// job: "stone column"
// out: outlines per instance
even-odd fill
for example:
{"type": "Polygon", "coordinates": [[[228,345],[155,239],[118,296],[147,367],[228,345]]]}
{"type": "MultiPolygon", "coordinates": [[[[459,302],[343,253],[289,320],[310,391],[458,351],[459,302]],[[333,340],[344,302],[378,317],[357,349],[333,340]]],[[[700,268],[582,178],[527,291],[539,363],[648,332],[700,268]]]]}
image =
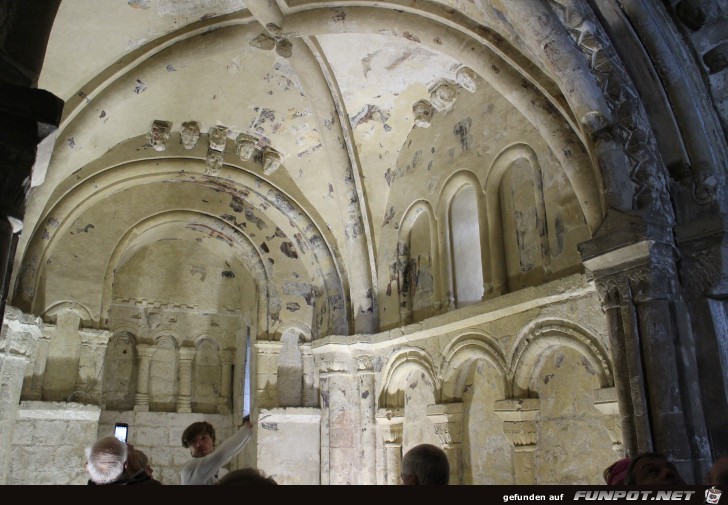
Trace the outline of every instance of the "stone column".
{"type": "Polygon", "coordinates": [[[155,348],[146,344],[138,344],[136,348],[138,359],[137,391],[135,397],[133,410],[143,412],[149,411],[149,374],[151,361],[155,348]]]}
{"type": "Polygon", "coordinates": [[[0,485],[6,484],[12,451],[13,439],[25,370],[36,349],[38,341],[41,337],[41,321],[25,315],[15,308],[8,306],[5,315],[0,333],[0,485]]]}
{"type": "Polygon", "coordinates": [[[42,398],[42,389],[47,358],[50,339],[50,336],[41,328],[41,335],[38,341],[37,347],[33,357],[32,367],[30,366],[26,369],[21,398],[28,401],[40,401],[42,398]]]}
{"type": "Polygon", "coordinates": [[[357,361],[357,369],[359,392],[360,424],[361,436],[362,468],[360,485],[376,485],[376,446],[375,399],[376,392],[375,387],[375,376],[372,362],[370,356],[358,356],[357,361]]]}
{"type": "Polygon", "coordinates": [[[402,450],[402,443],[404,416],[404,409],[380,409],[376,415],[376,421],[383,441],[385,453],[385,483],[388,485],[399,485],[401,478],[402,450]]]}
{"type": "Polygon", "coordinates": [[[225,349],[218,352],[221,369],[221,384],[220,397],[218,401],[218,405],[217,412],[223,414],[231,413],[231,402],[232,398],[231,394],[234,357],[234,351],[229,349],[225,349]]]}
{"type": "Polygon", "coordinates": [[[311,343],[305,343],[301,345],[303,372],[303,387],[302,396],[303,406],[308,407],[318,407],[318,391],[315,373],[315,360],[311,350],[311,343]]]}
{"type": "Polygon", "coordinates": [[[503,431],[514,449],[513,459],[515,484],[526,485],[536,485],[536,474],[533,453],[537,448],[537,437],[538,431],[537,420],[539,412],[539,398],[524,398],[522,399],[508,399],[495,402],[495,412],[503,422],[503,431]]]}
{"type": "Polygon", "coordinates": [[[429,405],[427,409],[427,416],[433,424],[435,429],[436,434],[440,440],[443,449],[447,455],[450,466],[450,484],[462,484],[462,431],[463,403],[459,402],[457,403],[437,404],[429,405]]]}
{"type": "Polygon", "coordinates": [[[329,485],[358,484],[361,468],[358,426],[359,406],[355,396],[357,389],[351,363],[348,357],[328,356],[320,366],[319,376],[321,381],[322,415],[322,435],[321,439],[322,451],[322,485],[325,479],[329,485]]]}
{"type": "Polygon", "coordinates": [[[329,412],[330,407],[329,402],[329,379],[328,375],[319,375],[319,386],[321,401],[321,461],[320,463],[321,467],[320,472],[322,485],[329,485],[330,481],[330,454],[329,439],[330,439],[329,412]]]}
{"type": "Polygon", "coordinates": [[[622,438],[622,430],[621,419],[619,413],[619,403],[617,399],[617,392],[615,387],[605,388],[595,390],[595,396],[594,407],[603,414],[603,422],[611,441],[613,450],[622,458],[625,454],[622,438]]]}
{"type": "Polygon", "coordinates": [[[690,322],[693,332],[700,385],[699,393],[707,414],[706,423],[714,459],[721,454],[728,454],[728,432],[725,421],[728,417],[728,224],[724,215],[699,220],[676,227],[676,239],[681,252],[681,279],[686,300],[691,315],[690,322]]]}
{"type": "Polygon", "coordinates": [[[607,315],[615,368],[615,381],[620,402],[620,415],[624,421],[633,420],[633,425],[623,426],[627,455],[649,450],[665,454],[676,466],[681,475],[689,482],[699,482],[709,457],[709,445],[701,396],[698,386],[698,371],[692,332],[686,317],[687,308],[681,298],[670,230],[633,216],[611,217],[603,229],[613,231],[578,246],[586,267],[592,274],[607,315]]]}
{"type": "Polygon", "coordinates": [[[188,413],[192,412],[191,403],[191,396],[193,387],[192,380],[192,367],[194,358],[196,353],[196,349],[191,347],[181,347],[179,350],[179,390],[176,407],[177,413],[188,413]]]}

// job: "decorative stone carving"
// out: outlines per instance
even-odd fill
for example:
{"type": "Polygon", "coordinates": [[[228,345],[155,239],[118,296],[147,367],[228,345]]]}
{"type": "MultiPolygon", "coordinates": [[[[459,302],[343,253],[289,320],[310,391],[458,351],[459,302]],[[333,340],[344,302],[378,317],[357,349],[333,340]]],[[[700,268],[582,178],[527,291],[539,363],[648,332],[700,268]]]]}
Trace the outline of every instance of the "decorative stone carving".
{"type": "Polygon", "coordinates": [[[512,399],[502,400],[495,402],[495,413],[500,417],[503,422],[503,428],[504,432],[516,451],[531,451],[536,448],[537,438],[537,426],[536,422],[539,412],[539,399],[533,398],[525,398],[521,399],[512,399]]]}
{"type": "Polygon", "coordinates": [[[247,161],[252,158],[256,148],[258,142],[258,138],[254,136],[247,133],[242,133],[238,135],[236,142],[236,152],[239,157],[242,161],[247,161]]]}
{"type": "Polygon", "coordinates": [[[279,38],[276,42],[275,46],[277,54],[282,57],[287,58],[291,57],[292,53],[292,43],[287,39],[283,38],[279,38]]]}
{"type": "Polygon", "coordinates": [[[194,121],[184,122],[182,125],[182,129],[180,133],[181,139],[181,143],[186,150],[190,150],[196,147],[198,141],[200,137],[200,126],[198,122],[194,121]]]}
{"type": "Polygon", "coordinates": [[[422,128],[430,127],[433,113],[433,106],[429,101],[422,99],[414,103],[412,109],[414,116],[414,122],[415,126],[422,128]]]}
{"type": "Polygon", "coordinates": [[[453,82],[446,80],[440,80],[431,88],[430,95],[430,101],[437,111],[444,112],[451,109],[457,97],[457,89],[453,82]]]}
{"type": "Polygon", "coordinates": [[[223,164],[223,160],[224,156],[222,152],[213,149],[209,149],[207,154],[206,161],[207,164],[206,175],[214,176],[218,175],[221,169],[223,164]]]}
{"type": "Polygon", "coordinates": [[[227,140],[228,128],[224,126],[214,126],[209,131],[209,149],[217,151],[224,152],[226,145],[227,140]]]}
{"type": "Polygon", "coordinates": [[[477,75],[471,68],[463,66],[456,73],[456,80],[459,85],[463,88],[472,93],[476,92],[477,86],[477,75]]]}
{"type": "Polygon", "coordinates": [[[171,123],[166,121],[155,120],[152,125],[150,133],[147,136],[150,144],[155,150],[160,152],[166,150],[166,144],[169,139],[171,127],[171,123]]]}
{"type": "Polygon", "coordinates": [[[250,45],[257,48],[265,50],[271,50],[275,47],[276,43],[275,39],[266,33],[262,33],[250,41],[250,45]]]}
{"type": "Polygon", "coordinates": [[[281,154],[273,148],[267,146],[263,148],[263,171],[265,175],[270,175],[274,173],[279,167],[281,163],[281,154]]]}

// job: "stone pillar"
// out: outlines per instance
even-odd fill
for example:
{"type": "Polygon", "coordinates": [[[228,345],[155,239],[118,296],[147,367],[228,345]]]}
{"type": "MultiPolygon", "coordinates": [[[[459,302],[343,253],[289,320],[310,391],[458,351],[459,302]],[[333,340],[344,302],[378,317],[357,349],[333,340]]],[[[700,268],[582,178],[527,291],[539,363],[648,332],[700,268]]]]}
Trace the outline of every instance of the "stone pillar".
{"type": "Polygon", "coordinates": [[[188,413],[192,412],[191,403],[191,396],[193,387],[192,380],[192,367],[194,358],[196,353],[196,349],[191,347],[181,347],[179,350],[179,391],[175,410],[179,413],[188,413]]]}
{"type": "Polygon", "coordinates": [[[25,370],[36,349],[38,340],[42,337],[41,327],[43,323],[38,319],[23,315],[20,311],[8,305],[0,334],[0,485],[7,484],[7,479],[12,451],[13,439],[25,370]]]}
{"type": "Polygon", "coordinates": [[[318,390],[315,378],[315,360],[311,350],[311,343],[306,343],[301,345],[303,373],[303,387],[302,396],[303,406],[308,407],[318,407],[318,390]]]}
{"type": "Polygon", "coordinates": [[[450,484],[462,484],[462,430],[463,404],[460,402],[456,403],[434,404],[427,407],[427,416],[434,425],[436,434],[440,440],[443,449],[447,455],[450,466],[450,484]]]}
{"type": "Polygon", "coordinates": [[[321,399],[321,462],[321,467],[320,472],[322,485],[329,485],[330,479],[330,454],[329,439],[330,439],[329,412],[330,407],[329,402],[329,379],[328,375],[320,376],[320,387],[319,387],[321,399]]]}
{"type": "Polygon", "coordinates": [[[728,432],[725,428],[725,421],[728,417],[728,217],[721,215],[692,222],[676,227],[676,239],[681,252],[681,281],[691,317],[690,322],[694,339],[700,386],[699,391],[706,413],[706,426],[714,459],[719,455],[728,453],[728,432]]]}
{"type": "Polygon", "coordinates": [[[232,383],[232,378],[234,358],[234,351],[229,349],[225,349],[218,352],[221,369],[221,384],[220,397],[218,401],[218,405],[217,412],[223,414],[231,413],[231,403],[232,397],[231,393],[232,383]]]}
{"type": "Polygon", "coordinates": [[[538,431],[537,420],[539,412],[539,398],[524,398],[522,399],[508,399],[495,402],[495,412],[503,422],[503,430],[509,442],[513,445],[514,451],[513,459],[515,484],[524,485],[537,485],[533,453],[537,448],[537,437],[538,431]]]}
{"type": "Polygon", "coordinates": [[[135,397],[133,410],[143,412],[149,411],[149,376],[151,360],[155,349],[154,347],[146,344],[138,344],[136,348],[138,359],[137,391],[135,397]]]}
{"type": "Polygon", "coordinates": [[[625,453],[622,438],[622,430],[621,419],[619,413],[619,403],[617,399],[617,392],[615,387],[595,389],[595,396],[594,407],[603,414],[603,422],[612,443],[613,450],[618,454],[619,458],[624,457],[625,453]]]}
{"type": "Polygon", "coordinates": [[[700,393],[693,335],[686,316],[687,308],[681,297],[677,276],[675,250],[670,229],[634,216],[611,215],[602,226],[606,233],[578,246],[586,268],[592,273],[597,290],[607,313],[620,412],[623,421],[633,420],[633,425],[622,426],[628,456],[645,450],[664,453],[688,482],[700,482],[710,455],[703,407],[700,393]]]}
{"type": "Polygon", "coordinates": [[[385,454],[385,483],[388,485],[399,485],[401,478],[402,450],[402,443],[404,416],[404,409],[380,409],[376,415],[376,421],[383,441],[385,454]]]}
{"type": "Polygon", "coordinates": [[[46,333],[42,327],[41,330],[42,333],[38,341],[37,347],[33,357],[34,360],[31,367],[26,368],[25,378],[23,384],[23,390],[21,394],[22,399],[28,401],[40,401],[42,398],[42,389],[50,340],[50,335],[46,333]]]}
{"type": "Polygon", "coordinates": [[[359,393],[361,443],[362,468],[360,485],[376,485],[376,446],[375,399],[376,392],[374,368],[370,356],[358,356],[357,361],[357,369],[359,393]]]}
{"type": "Polygon", "coordinates": [[[359,426],[359,405],[355,397],[357,389],[351,363],[349,357],[327,356],[325,361],[320,365],[321,394],[322,400],[322,479],[322,483],[327,479],[329,485],[357,484],[359,480],[361,468],[359,426]]]}

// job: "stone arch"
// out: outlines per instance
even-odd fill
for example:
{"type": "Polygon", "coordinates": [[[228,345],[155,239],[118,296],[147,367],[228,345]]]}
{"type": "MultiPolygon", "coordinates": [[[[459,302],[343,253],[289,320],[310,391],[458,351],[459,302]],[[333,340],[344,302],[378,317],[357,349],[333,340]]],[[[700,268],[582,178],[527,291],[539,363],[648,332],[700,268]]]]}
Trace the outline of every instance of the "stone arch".
{"type": "Polygon", "coordinates": [[[316,384],[314,356],[311,350],[311,331],[309,326],[301,321],[289,321],[277,328],[277,334],[282,344],[278,358],[277,385],[279,402],[282,407],[294,407],[299,406],[310,407],[318,405],[318,397],[316,384]]]}
{"type": "Polygon", "coordinates": [[[464,384],[470,368],[477,362],[482,360],[488,363],[507,380],[507,365],[505,357],[497,342],[486,332],[476,329],[465,331],[453,338],[443,351],[444,359],[441,366],[442,386],[442,401],[462,401],[462,396],[464,389],[464,384]]]}
{"type": "Polygon", "coordinates": [[[178,373],[179,369],[179,360],[178,356],[181,340],[180,336],[168,328],[159,328],[150,334],[150,339],[154,344],[154,351],[151,358],[149,370],[149,405],[151,411],[167,411],[171,412],[176,410],[176,402],[179,389],[178,373]]]}
{"type": "MultiPolygon", "coordinates": [[[[599,101],[595,102],[590,92],[595,88],[592,75],[584,68],[579,72],[571,72],[568,77],[572,84],[565,90],[557,89],[558,84],[529,65],[515,48],[506,43],[503,36],[490,29],[464,18],[454,20],[445,6],[435,7],[424,14],[402,10],[400,4],[369,6],[336,7],[333,11],[328,5],[319,7],[308,3],[306,9],[286,14],[283,30],[308,36],[323,34],[373,32],[411,38],[413,34],[427,33],[428,37],[417,38],[421,43],[438,52],[448,54],[470,68],[513,104],[539,131],[564,169],[584,212],[590,231],[594,232],[600,224],[605,206],[600,193],[601,175],[598,171],[598,164],[591,161],[590,147],[585,146],[587,134],[581,130],[580,120],[587,124],[590,117],[587,111],[594,111],[604,117],[610,117],[609,111],[599,101]],[[564,110],[556,96],[561,93],[569,93],[569,105],[581,116],[576,120],[570,110],[564,110]],[[583,170],[587,165],[593,170],[583,170]]],[[[620,177],[626,177],[626,167],[620,177]]]]}
{"type": "MultiPolygon", "coordinates": [[[[48,207],[45,216],[61,215],[65,218],[53,228],[37,228],[29,242],[26,257],[38,258],[37,267],[27,267],[19,279],[18,296],[32,306],[36,302],[40,284],[44,276],[44,265],[59,237],[63,237],[75,219],[94,204],[125,187],[168,181],[170,176],[180,181],[200,184],[228,192],[244,192],[250,199],[254,195],[270,209],[278,210],[268,215],[297,238],[311,254],[306,254],[304,264],[312,278],[319,279],[323,286],[316,296],[323,303],[331,304],[324,313],[328,315],[323,328],[326,333],[347,334],[349,326],[349,304],[340,270],[340,264],[321,229],[294,199],[269,182],[237,166],[224,164],[218,177],[196,177],[193,172],[202,170],[205,165],[196,159],[183,160],[161,157],[151,165],[146,159],[134,160],[123,165],[124,175],[121,179],[117,171],[121,165],[104,169],[100,159],[87,168],[88,173],[79,173],[87,178],[64,193],[60,187],[54,194],[54,203],[48,207]],[[44,233],[49,233],[46,240],[39,237],[44,233]],[[179,167],[186,167],[190,174],[183,170],[179,167]]],[[[198,211],[172,210],[148,217],[137,224],[143,231],[162,225],[166,217],[179,219],[184,215],[198,215],[227,230],[235,237],[235,245],[243,258],[259,253],[255,247],[249,244],[242,230],[221,218],[198,211]]],[[[116,265],[109,261],[104,279],[104,293],[99,305],[99,326],[103,327],[107,322],[111,282],[116,265]]],[[[127,231],[115,250],[114,258],[120,258],[125,251],[124,244],[129,248],[136,238],[134,226],[127,231]]],[[[249,262],[256,267],[253,273],[260,279],[270,276],[260,260],[249,262]]],[[[270,300],[272,292],[260,293],[259,299],[270,300]]],[[[269,290],[272,283],[260,283],[269,290]]],[[[269,304],[267,314],[274,313],[269,304]]]]}
{"type": "MultiPolygon", "coordinates": [[[[508,271],[506,262],[505,239],[503,235],[503,219],[500,194],[500,188],[502,177],[511,165],[519,159],[525,159],[534,172],[534,176],[541,180],[541,167],[536,154],[531,147],[526,144],[514,144],[500,152],[496,157],[488,173],[484,186],[486,209],[485,215],[488,222],[488,243],[492,265],[493,287],[494,292],[499,293],[505,292],[507,285],[507,277],[508,271]]],[[[534,198],[536,205],[536,214],[542,216],[545,224],[546,212],[543,191],[537,191],[534,187],[534,198]]],[[[548,234],[543,234],[541,238],[541,249],[548,252],[548,234]]],[[[544,270],[548,269],[549,260],[548,256],[544,255],[544,270]]]]}
{"type": "Polygon", "coordinates": [[[450,218],[450,207],[458,192],[465,187],[472,187],[475,192],[476,204],[478,209],[477,219],[480,235],[477,240],[480,247],[480,266],[483,283],[483,297],[492,290],[492,274],[489,269],[484,266],[489,255],[487,243],[484,239],[487,235],[487,224],[484,217],[481,185],[477,175],[468,170],[461,169],[453,173],[445,182],[436,200],[437,204],[436,209],[438,222],[442,223],[439,230],[440,255],[443,272],[441,276],[444,283],[444,289],[449,295],[449,304],[454,307],[457,303],[456,288],[454,265],[456,252],[452,250],[452,224],[450,218]]]}
{"type": "Polygon", "coordinates": [[[134,333],[124,330],[114,332],[108,343],[104,358],[102,389],[105,408],[111,410],[131,410],[134,405],[134,399],[137,389],[138,367],[138,358],[136,350],[137,338],[134,333]]]}
{"type": "Polygon", "coordinates": [[[106,271],[104,275],[104,285],[100,312],[102,321],[108,321],[110,307],[112,300],[112,287],[117,269],[123,261],[151,239],[145,239],[155,234],[158,228],[170,225],[183,225],[193,218],[198,221],[209,222],[211,227],[220,228],[226,232],[229,236],[234,237],[236,252],[246,264],[255,279],[259,291],[257,299],[265,301],[258,304],[258,326],[264,326],[260,330],[267,333],[270,310],[269,300],[275,295],[275,289],[270,281],[269,274],[259,253],[256,248],[246,236],[229,223],[213,215],[207,215],[196,212],[177,210],[173,210],[152,216],[138,223],[124,234],[117,243],[107,265],[106,271]]]}
{"type": "Polygon", "coordinates": [[[400,323],[404,325],[423,319],[415,316],[414,312],[418,306],[416,299],[419,289],[428,289],[425,285],[420,288],[419,283],[420,274],[431,277],[430,296],[430,309],[427,313],[438,311],[441,306],[441,285],[437,271],[439,264],[439,253],[437,225],[433,208],[428,201],[417,200],[405,211],[399,227],[399,238],[397,248],[397,261],[398,269],[404,278],[399,290],[400,323]],[[429,252],[429,265],[422,266],[419,260],[419,255],[413,254],[412,233],[417,223],[423,218],[427,218],[427,229],[429,233],[429,248],[420,252],[429,252]]]}
{"type": "Polygon", "coordinates": [[[442,403],[461,404],[463,409],[462,430],[462,461],[463,483],[472,484],[498,484],[511,482],[512,462],[511,447],[503,433],[502,424],[495,411],[495,403],[504,399],[509,389],[506,361],[502,350],[495,339],[488,332],[478,329],[470,329],[455,336],[443,351],[444,359],[441,367],[443,380],[442,403]]]}
{"type": "Polygon", "coordinates": [[[597,375],[601,388],[613,387],[614,383],[612,368],[607,352],[599,341],[588,332],[574,323],[565,320],[553,318],[535,321],[524,327],[519,333],[514,341],[511,352],[507,358],[510,365],[508,374],[512,382],[512,391],[513,397],[527,396],[531,391],[531,381],[542,364],[544,358],[549,355],[551,350],[561,346],[571,347],[585,357],[597,375]]]}
{"type": "Polygon", "coordinates": [[[431,359],[428,353],[418,348],[409,347],[395,351],[384,367],[381,375],[382,379],[378,396],[378,408],[395,409],[403,407],[404,403],[403,389],[408,377],[414,372],[421,372],[424,378],[432,384],[434,397],[439,399],[440,383],[431,359]]]}
{"type": "Polygon", "coordinates": [[[53,324],[57,324],[59,314],[65,314],[74,313],[78,318],[81,326],[88,327],[92,325],[93,317],[90,310],[86,305],[73,301],[65,301],[56,303],[45,309],[41,316],[44,322],[53,324]]]}
{"type": "Polygon", "coordinates": [[[194,346],[196,350],[193,362],[191,380],[192,387],[191,396],[191,406],[193,412],[217,412],[222,390],[222,372],[219,352],[222,348],[219,338],[207,332],[199,332],[193,338],[194,346]]]}

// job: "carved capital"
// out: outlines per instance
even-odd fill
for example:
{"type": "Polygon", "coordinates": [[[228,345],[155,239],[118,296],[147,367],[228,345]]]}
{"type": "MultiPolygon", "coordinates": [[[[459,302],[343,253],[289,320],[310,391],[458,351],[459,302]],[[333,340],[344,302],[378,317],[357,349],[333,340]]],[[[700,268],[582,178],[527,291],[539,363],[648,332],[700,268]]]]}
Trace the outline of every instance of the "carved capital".
{"type": "Polygon", "coordinates": [[[378,428],[386,445],[401,445],[402,441],[402,437],[404,417],[404,413],[403,409],[395,409],[391,410],[387,409],[380,409],[377,413],[375,417],[378,428]]]}
{"type": "Polygon", "coordinates": [[[539,413],[539,399],[535,398],[523,398],[519,399],[512,399],[502,400],[495,402],[495,412],[503,421],[503,431],[509,441],[517,451],[527,450],[532,450],[536,447],[537,439],[537,424],[536,420],[539,413]]]}
{"type": "Polygon", "coordinates": [[[517,451],[520,450],[531,450],[535,449],[537,442],[537,426],[535,421],[508,421],[503,423],[503,431],[509,441],[517,451]]]}

